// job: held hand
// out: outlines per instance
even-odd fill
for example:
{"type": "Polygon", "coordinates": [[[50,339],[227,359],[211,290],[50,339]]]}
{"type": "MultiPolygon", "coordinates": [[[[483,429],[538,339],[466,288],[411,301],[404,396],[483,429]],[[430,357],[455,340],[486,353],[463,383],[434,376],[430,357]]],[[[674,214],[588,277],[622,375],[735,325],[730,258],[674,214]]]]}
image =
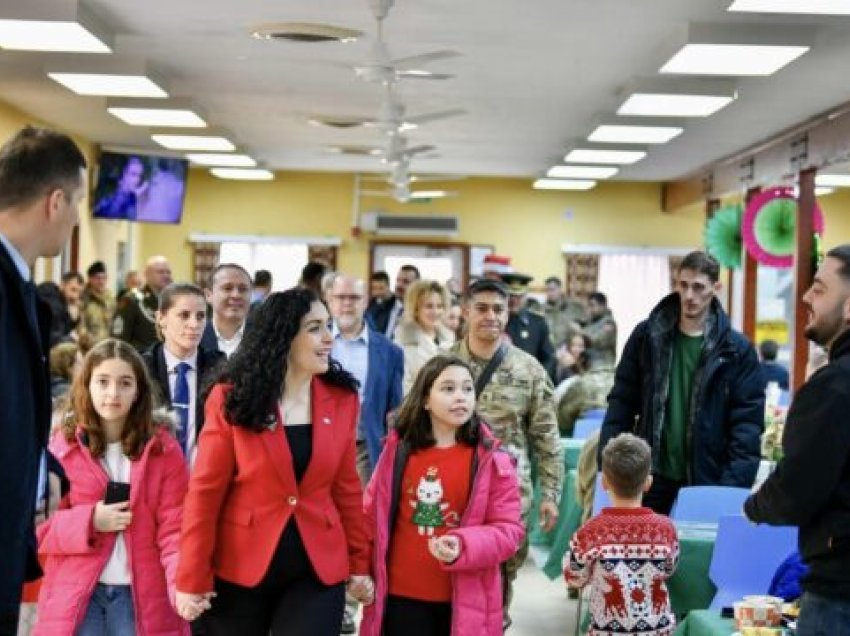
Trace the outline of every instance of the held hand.
{"type": "Polygon", "coordinates": [[[352,575],[347,585],[347,590],[348,594],[364,605],[371,605],[374,601],[374,593],[375,591],[373,579],[367,575],[352,575]]]}
{"type": "Polygon", "coordinates": [[[559,511],[557,506],[553,501],[545,500],[540,503],[540,526],[544,531],[549,532],[554,528],[559,516],[559,511]]]}
{"type": "Polygon", "coordinates": [[[202,594],[191,594],[178,591],[176,593],[175,603],[177,612],[184,620],[190,621],[194,621],[205,611],[211,607],[211,600],[215,595],[214,591],[202,594]]]}
{"type": "Polygon", "coordinates": [[[449,564],[457,560],[461,552],[461,542],[458,537],[451,535],[445,535],[440,537],[430,537],[428,545],[430,553],[439,561],[449,564]]]}
{"type": "Polygon", "coordinates": [[[123,531],[132,523],[132,512],[129,511],[129,501],[112,504],[106,504],[100,500],[95,507],[93,517],[93,525],[95,529],[100,532],[118,532],[123,531]]]}

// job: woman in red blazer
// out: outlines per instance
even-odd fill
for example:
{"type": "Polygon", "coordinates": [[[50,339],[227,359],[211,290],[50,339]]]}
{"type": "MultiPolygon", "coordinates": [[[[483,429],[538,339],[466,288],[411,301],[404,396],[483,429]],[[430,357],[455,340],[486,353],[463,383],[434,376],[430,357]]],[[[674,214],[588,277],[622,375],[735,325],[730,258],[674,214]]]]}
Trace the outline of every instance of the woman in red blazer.
{"type": "Polygon", "coordinates": [[[252,331],[247,332],[239,349],[227,362],[207,400],[203,430],[185,504],[177,581],[177,605],[182,617],[194,620],[204,609],[203,628],[205,635],[275,636],[280,635],[337,636],[344,611],[345,581],[349,579],[349,591],[367,601],[371,587],[361,489],[355,466],[355,429],[359,406],[356,380],[330,358],[332,342],[327,309],[310,290],[295,289],[270,296],[257,311],[252,331]]]}

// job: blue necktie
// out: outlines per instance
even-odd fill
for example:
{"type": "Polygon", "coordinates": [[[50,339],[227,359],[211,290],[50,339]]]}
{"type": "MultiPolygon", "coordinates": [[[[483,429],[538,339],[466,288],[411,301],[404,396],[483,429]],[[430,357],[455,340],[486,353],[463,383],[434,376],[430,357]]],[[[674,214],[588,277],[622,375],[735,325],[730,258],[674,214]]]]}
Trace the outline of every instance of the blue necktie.
{"type": "Polygon", "coordinates": [[[185,455],[187,454],[188,444],[190,395],[187,374],[191,367],[188,363],[182,362],[175,367],[177,375],[174,393],[172,400],[172,406],[176,409],[180,419],[180,427],[177,433],[177,439],[185,455]]]}

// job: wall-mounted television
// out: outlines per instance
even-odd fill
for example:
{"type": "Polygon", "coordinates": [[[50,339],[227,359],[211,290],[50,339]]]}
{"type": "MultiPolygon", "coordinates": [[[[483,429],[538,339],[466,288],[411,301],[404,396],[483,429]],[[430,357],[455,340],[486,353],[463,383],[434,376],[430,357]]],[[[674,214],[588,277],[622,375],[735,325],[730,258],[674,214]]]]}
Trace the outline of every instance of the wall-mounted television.
{"type": "Polygon", "coordinates": [[[179,224],[181,220],[188,172],[188,161],[180,158],[110,152],[101,152],[98,163],[97,180],[92,203],[93,217],[103,219],[118,219],[143,222],[179,224]]]}

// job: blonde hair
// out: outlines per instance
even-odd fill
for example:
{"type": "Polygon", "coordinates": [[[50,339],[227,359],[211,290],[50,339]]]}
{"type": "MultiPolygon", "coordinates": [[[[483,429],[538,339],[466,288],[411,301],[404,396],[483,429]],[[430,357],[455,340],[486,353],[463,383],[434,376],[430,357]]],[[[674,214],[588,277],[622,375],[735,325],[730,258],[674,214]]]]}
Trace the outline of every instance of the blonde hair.
{"type": "Polygon", "coordinates": [[[404,305],[406,309],[405,315],[410,322],[418,322],[417,317],[420,306],[424,299],[432,293],[438,294],[442,300],[444,312],[448,311],[450,304],[450,298],[447,289],[443,285],[436,281],[430,280],[420,280],[412,282],[405,293],[404,305]]]}

